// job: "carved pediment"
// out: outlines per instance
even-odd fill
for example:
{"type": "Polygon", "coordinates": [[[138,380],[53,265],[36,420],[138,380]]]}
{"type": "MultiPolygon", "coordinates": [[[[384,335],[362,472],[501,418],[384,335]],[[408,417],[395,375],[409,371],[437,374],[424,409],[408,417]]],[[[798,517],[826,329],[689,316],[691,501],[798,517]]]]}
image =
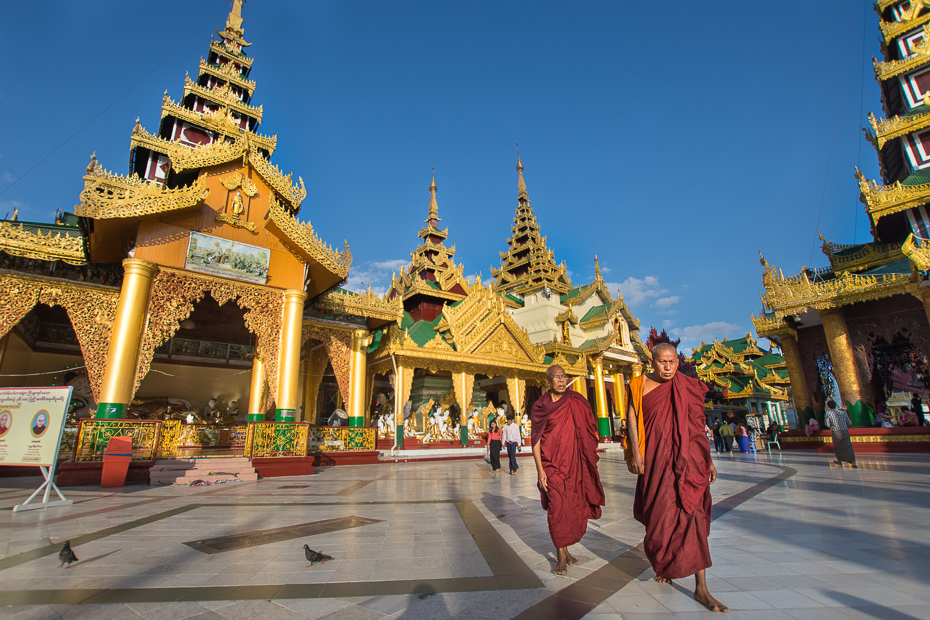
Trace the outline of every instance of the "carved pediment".
{"type": "Polygon", "coordinates": [[[478,344],[471,353],[476,355],[509,359],[530,362],[538,362],[534,355],[524,349],[516,337],[507,329],[506,325],[500,324],[488,337],[478,344]]]}

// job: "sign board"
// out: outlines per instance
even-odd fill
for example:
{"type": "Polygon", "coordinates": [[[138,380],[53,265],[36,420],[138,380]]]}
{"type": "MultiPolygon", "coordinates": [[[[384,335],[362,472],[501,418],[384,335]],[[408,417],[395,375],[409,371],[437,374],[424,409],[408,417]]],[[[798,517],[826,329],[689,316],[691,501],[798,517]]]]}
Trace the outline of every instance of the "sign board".
{"type": "Polygon", "coordinates": [[[18,388],[0,388],[0,465],[37,466],[49,467],[57,462],[59,447],[71,398],[72,386],[60,387],[18,388]]]}
{"type": "Polygon", "coordinates": [[[269,249],[242,243],[196,232],[191,232],[185,264],[185,268],[212,275],[262,284],[266,284],[271,253],[269,249]]]}

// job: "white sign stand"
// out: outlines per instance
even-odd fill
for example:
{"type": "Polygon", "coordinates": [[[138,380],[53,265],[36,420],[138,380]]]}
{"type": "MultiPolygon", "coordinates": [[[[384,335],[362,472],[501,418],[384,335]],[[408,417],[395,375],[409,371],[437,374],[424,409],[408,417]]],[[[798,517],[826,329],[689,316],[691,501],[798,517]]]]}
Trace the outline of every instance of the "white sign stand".
{"type": "Polygon", "coordinates": [[[73,387],[68,387],[63,403],[64,413],[61,418],[61,423],[53,457],[49,466],[39,466],[45,480],[35,492],[22,504],[13,507],[13,512],[17,512],[52,507],[71,505],[74,501],[66,499],[54,481],[54,476],[63,433],[67,420],[67,412],[71,399],[73,387]],[[29,503],[44,490],[44,495],[41,503],[29,503]],[[50,501],[51,489],[54,489],[60,500],[50,501]]]}
{"type": "Polygon", "coordinates": [[[45,478],[45,482],[22,504],[13,507],[13,512],[38,509],[43,509],[49,507],[63,506],[73,504],[72,500],[66,499],[60,490],[53,482],[54,478],[55,463],[48,467],[40,466],[40,470],[45,478]],[[45,492],[41,503],[29,504],[44,489],[45,492]],[[49,501],[50,493],[53,488],[61,500],[49,501]]]}

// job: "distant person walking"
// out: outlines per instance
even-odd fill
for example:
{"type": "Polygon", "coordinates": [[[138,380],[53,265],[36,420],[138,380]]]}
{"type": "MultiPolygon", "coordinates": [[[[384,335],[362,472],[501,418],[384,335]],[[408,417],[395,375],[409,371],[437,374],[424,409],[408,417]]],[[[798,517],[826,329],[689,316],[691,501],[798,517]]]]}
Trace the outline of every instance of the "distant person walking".
{"type": "Polygon", "coordinates": [[[719,426],[719,432],[727,452],[732,456],[733,452],[733,430],[729,423],[724,423],[719,426]]]}
{"type": "Polygon", "coordinates": [[[737,440],[740,452],[742,453],[746,453],[750,452],[750,441],[748,429],[745,424],[739,424],[737,428],[737,440]]]}
{"type": "Polygon", "coordinates": [[[919,426],[925,426],[925,421],[922,400],[918,393],[912,393],[911,404],[913,412],[917,415],[917,422],[919,426]]]}
{"type": "Polygon", "coordinates": [[[520,433],[520,427],[514,423],[514,416],[509,416],[503,429],[502,436],[504,444],[507,450],[509,461],[510,474],[514,475],[519,468],[516,461],[516,453],[522,439],[520,433]]]}
{"type": "Polygon", "coordinates": [[[837,465],[842,465],[842,462],[847,462],[851,464],[853,468],[857,468],[856,459],[851,442],[849,430],[848,430],[852,423],[845,409],[838,408],[836,402],[832,400],[828,400],[826,404],[825,421],[827,427],[831,429],[836,459],[832,462],[837,465]]]}
{"type": "Polygon", "coordinates": [[[721,435],[720,431],[721,427],[721,423],[719,419],[715,419],[713,429],[712,428],[715,450],[718,455],[725,450],[725,444],[721,435]]]}
{"type": "Polygon", "coordinates": [[[491,420],[489,427],[488,437],[487,439],[489,448],[490,462],[492,469],[492,473],[496,474],[501,470],[500,455],[502,447],[502,433],[496,420],[491,420]]]}

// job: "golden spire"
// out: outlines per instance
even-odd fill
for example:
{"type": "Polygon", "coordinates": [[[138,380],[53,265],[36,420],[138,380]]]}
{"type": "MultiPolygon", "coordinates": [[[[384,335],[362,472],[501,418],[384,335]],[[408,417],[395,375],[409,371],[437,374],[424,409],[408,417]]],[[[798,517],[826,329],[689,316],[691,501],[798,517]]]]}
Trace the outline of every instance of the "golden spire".
{"type": "Polygon", "coordinates": [[[518,189],[521,196],[526,196],[526,186],[523,174],[524,167],[518,152],[518,163],[516,169],[518,172],[518,189]]]}
{"type": "Polygon", "coordinates": [[[598,281],[602,281],[603,279],[597,255],[595,253],[595,280],[598,281]]]}
{"type": "Polygon", "coordinates": [[[435,182],[435,167],[433,167],[433,173],[432,180],[428,188],[431,195],[429,206],[428,219],[424,221],[430,226],[437,227],[440,220],[438,216],[438,204],[436,195],[438,188],[435,182]]]}
{"type": "Polygon", "coordinates": [[[233,0],[231,9],[226,21],[226,30],[233,32],[241,36],[244,32],[242,27],[243,19],[241,15],[243,0],[233,0]]]}

